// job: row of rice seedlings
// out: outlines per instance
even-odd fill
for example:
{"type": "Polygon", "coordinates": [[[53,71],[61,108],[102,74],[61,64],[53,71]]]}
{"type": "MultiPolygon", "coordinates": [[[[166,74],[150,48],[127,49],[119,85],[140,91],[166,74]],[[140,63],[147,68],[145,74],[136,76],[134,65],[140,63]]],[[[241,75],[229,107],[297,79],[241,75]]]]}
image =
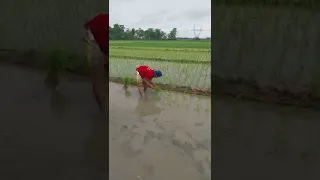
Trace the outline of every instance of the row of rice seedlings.
{"type": "Polygon", "coordinates": [[[137,50],[144,50],[151,51],[149,50],[156,51],[175,51],[184,52],[182,51],[187,52],[207,52],[211,53],[211,49],[191,48],[167,48],[151,47],[137,47],[121,46],[110,46],[109,48],[110,50],[115,49],[123,49],[134,50],[132,49],[137,50]]]}
{"type": "Polygon", "coordinates": [[[135,70],[137,66],[143,65],[147,65],[155,69],[159,69],[164,72],[164,76],[155,80],[158,83],[174,85],[189,87],[194,88],[209,88],[211,85],[210,77],[211,71],[210,65],[196,64],[186,64],[166,63],[138,60],[124,60],[110,59],[109,65],[110,67],[110,77],[134,77],[135,70]]]}
{"type": "Polygon", "coordinates": [[[203,60],[205,59],[199,60],[191,60],[179,59],[175,59],[157,58],[144,57],[140,56],[134,57],[130,56],[116,55],[109,55],[109,59],[110,58],[121,60],[127,60],[136,59],[148,61],[166,62],[173,63],[190,64],[211,64],[211,61],[203,60]]]}
{"type": "Polygon", "coordinates": [[[66,67],[68,60],[66,53],[63,52],[65,51],[59,50],[55,50],[51,52],[50,52],[48,57],[49,65],[47,72],[47,75],[44,81],[44,83],[46,86],[48,88],[53,90],[56,89],[59,84],[60,80],[59,79],[60,72],[64,70],[66,67]]]}
{"type": "Polygon", "coordinates": [[[150,51],[131,49],[110,49],[109,55],[114,57],[119,56],[124,57],[128,57],[133,59],[137,58],[142,59],[156,59],[173,60],[177,60],[177,61],[181,60],[206,61],[210,61],[211,59],[211,53],[209,52],[185,52],[175,51],[177,52],[171,51],[167,51],[169,52],[164,51],[160,51],[148,50],[150,51]]]}
{"type": "Polygon", "coordinates": [[[144,41],[126,41],[128,40],[122,41],[117,41],[119,40],[115,41],[109,41],[109,45],[112,46],[118,46],[137,47],[145,47],[164,48],[184,48],[189,49],[193,48],[202,49],[210,49],[211,47],[211,42],[209,41],[148,41],[150,40],[144,41]]]}

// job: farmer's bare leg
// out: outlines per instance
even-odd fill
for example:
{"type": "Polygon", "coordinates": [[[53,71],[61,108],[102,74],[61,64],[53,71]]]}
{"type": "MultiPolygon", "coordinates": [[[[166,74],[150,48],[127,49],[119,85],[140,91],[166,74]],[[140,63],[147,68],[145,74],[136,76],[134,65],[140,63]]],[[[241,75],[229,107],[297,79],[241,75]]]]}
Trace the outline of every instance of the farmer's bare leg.
{"type": "Polygon", "coordinates": [[[148,85],[144,82],[143,83],[144,91],[145,93],[148,88],[148,85]]]}
{"type": "Polygon", "coordinates": [[[99,106],[101,112],[106,110],[106,100],[105,89],[106,77],[106,73],[103,65],[103,61],[99,60],[98,62],[92,64],[91,73],[92,80],[93,84],[93,92],[96,100],[99,106]]]}
{"type": "Polygon", "coordinates": [[[138,79],[137,83],[139,92],[142,97],[143,95],[143,91],[142,93],[143,85],[142,79],[138,79]]]}

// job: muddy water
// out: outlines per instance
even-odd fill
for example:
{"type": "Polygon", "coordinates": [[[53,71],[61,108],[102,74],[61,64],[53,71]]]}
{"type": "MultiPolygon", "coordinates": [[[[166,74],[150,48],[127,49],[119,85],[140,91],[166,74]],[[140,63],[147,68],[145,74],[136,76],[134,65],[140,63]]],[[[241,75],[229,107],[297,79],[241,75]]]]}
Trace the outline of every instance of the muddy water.
{"type": "Polygon", "coordinates": [[[238,101],[233,99],[219,98],[213,98],[212,117],[212,166],[212,179],[226,180],[237,179],[281,180],[285,179],[298,180],[306,179],[311,180],[315,180],[320,179],[320,145],[319,141],[320,135],[320,112],[305,109],[250,102],[238,101]]]}
{"type": "Polygon", "coordinates": [[[177,93],[162,92],[158,93],[147,91],[145,98],[140,98],[137,89],[131,86],[126,93],[119,84],[109,83],[110,135],[110,175],[111,179],[128,179],[161,180],[165,179],[172,180],[193,180],[210,179],[211,169],[211,142],[210,127],[211,129],[210,113],[205,108],[201,109],[197,109],[200,103],[204,107],[210,104],[210,98],[200,98],[196,96],[190,96],[177,93]]]}
{"type": "Polygon", "coordinates": [[[320,113],[311,110],[240,101],[224,98],[212,97],[212,117],[210,121],[210,101],[204,98],[177,93],[169,93],[164,91],[157,94],[149,92],[146,99],[138,99],[138,93],[134,88],[125,93],[121,86],[110,83],[110,122],[101,119],[96,105],[91,93],[91,86],[87,79],[69,75],[61,81],[58,91],[53,93],[45,90],[43,84],[45,74],[39,71],[11,66],[0,66],[0,81],[2,85],[0,89],[0,179],[9,180],[31,179],[40,180],[73,180],[103,180],[108,178],[107,170],[110,169],[110,176],[113,180],[120,179],[163,179],[172,180],[187,179],[198,180],[210,178],[210,169],[212,165],[212,179],[219,180],[247,179],[272,180],[294,179],[316,180],[320,179],[320,142],[320,113]],[[110,154],[108,154],[108,143],[110,147],[110,154]]]}

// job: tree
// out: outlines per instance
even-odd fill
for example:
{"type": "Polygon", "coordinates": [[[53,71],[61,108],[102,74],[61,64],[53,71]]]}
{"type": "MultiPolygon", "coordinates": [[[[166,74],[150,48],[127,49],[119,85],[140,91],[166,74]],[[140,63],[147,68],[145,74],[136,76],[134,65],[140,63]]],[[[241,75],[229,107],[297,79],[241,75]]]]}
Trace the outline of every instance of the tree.
{"type": "Polygon", "coordinates": [[[140,27],[137,31],[136,29],[136,35],[138,39],[144,39],[144,29],[143,31],[140,27]]]}
{"type": "Polygon", "coordinates": [[[132,29],[127,28],[123,25],[118,24],[114,24],[113,27],[109,26],[109,39],[112,40],[132,40],[136,39],[143,40],[164,40],[168,39],[172,40],[176,40],[177,29],[173,28],[171,32],[168,35],[160,29],[149,28],[145,30],[144,30],[140,28],[136,29],[132,28],[132,29]]]}
{"type": "MultiPolygon", "coordinates": [[[[116,40],[120,40],[124,39],[125,33],[125,29],[124,25],[114,24],[113,28],[112,29],[113,35],[112,33],[111,37],[116,40]]],[[[109,36],[110,38],[110,35],[109,36]]]]}
{"type": "Polygon", "coordinates": [[[177,32],[177,28],[173,28],[169,34],[168,37],[169,40],[176,40],[177,38],[176,39],[177,32]]]}

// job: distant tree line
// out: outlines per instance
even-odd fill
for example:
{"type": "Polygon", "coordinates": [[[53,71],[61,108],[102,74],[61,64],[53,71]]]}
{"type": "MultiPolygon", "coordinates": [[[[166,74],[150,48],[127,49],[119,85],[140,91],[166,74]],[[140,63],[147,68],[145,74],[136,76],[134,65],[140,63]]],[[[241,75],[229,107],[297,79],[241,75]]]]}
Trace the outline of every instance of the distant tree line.
{"type": "Polygon", "coordinates": [[[218,5],[231,5],[229,6],[236,5],[244,5],[263,6],[291,6],[309,8],[319,8],[320,4],[320,0],[212,0],[213,4],[218,5]]]}
{"type": "Polygon", "coordinates": [[[136,29],[134,28],[131,29],[127,28],[123,25],[118,24],[114,24],[113,27],[109,27],[109,40],[177,40],[177,28],[173,28],[169,33],[166,33],[160,29],[149,28],[145,30],[144,30],[140,28],[136,29]]]}

